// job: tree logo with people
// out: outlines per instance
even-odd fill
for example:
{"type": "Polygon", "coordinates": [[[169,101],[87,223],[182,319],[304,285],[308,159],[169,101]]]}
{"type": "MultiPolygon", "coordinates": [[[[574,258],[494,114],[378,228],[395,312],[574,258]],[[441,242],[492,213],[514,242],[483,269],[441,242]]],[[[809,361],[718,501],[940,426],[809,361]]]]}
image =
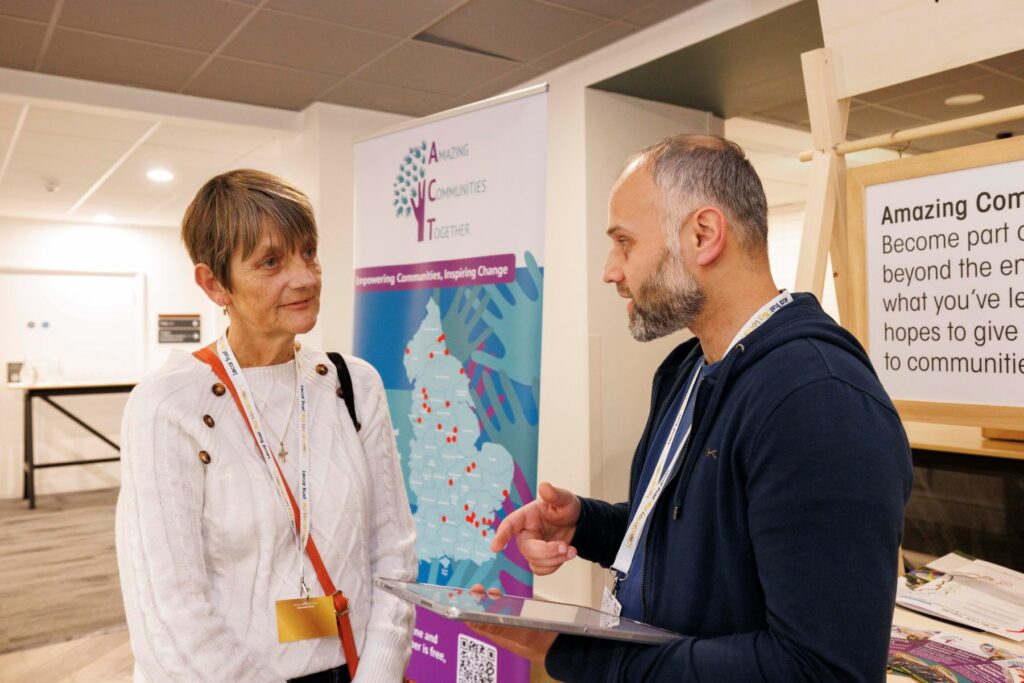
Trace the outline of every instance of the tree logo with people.
{"type": "Polygon", "coordinates": [[[421,243],[424,239],[424,230],[426,223],[425,208],[429,200],[427,191],[428,181],[426,177],[427,153],[427,144],[424,140],[417,146],[410,147],[400,163],[398,172],[393,183],[393,207],[398,218],[413,216],[417,223],[417,241],[421,243]]]}

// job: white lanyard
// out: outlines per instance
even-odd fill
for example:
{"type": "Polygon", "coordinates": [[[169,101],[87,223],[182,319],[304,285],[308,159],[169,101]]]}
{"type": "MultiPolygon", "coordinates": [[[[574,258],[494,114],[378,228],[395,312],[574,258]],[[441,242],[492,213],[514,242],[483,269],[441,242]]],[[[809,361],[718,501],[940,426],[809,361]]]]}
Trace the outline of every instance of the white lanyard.
{"type": "MultiPolygon", "coordinates": [[[[626,577],[634,559],[638,543],[649,520],[650,515],[662,494],[677,460],[691,433],[692,423],[688,425],[677,447],[673,450],[675,438],[701,372],[703,363],[698,361],[696,368],[659,458],[644,493],[628,526],[612,567],[619,577],[626,577]]],[[[723,358],[747,335],[762,324],[781,308],[792,301],[792,296],[784,289],[780,294],[767,303],[752,316],[741,328],[723,355],[723,358]]]]}
{"type": "Polygon", "coordinates": [[[217,351],[241,402],[245,415],[288,516],[290,524],[298,542],[300,577],[300,589],[304,597],[310,592],[304,580],[303,550],[308,542],[310,530],[310,500],[307,391],[303,376],[300,358],[297,351],[294,355],[296,377],[295,390],[298,396],[299,422],[299,518],[297,527],[289,497],[288,488],[279,465],[266,437],[251,391],[227,340],[226,332],[216,343],[217,351]]]}

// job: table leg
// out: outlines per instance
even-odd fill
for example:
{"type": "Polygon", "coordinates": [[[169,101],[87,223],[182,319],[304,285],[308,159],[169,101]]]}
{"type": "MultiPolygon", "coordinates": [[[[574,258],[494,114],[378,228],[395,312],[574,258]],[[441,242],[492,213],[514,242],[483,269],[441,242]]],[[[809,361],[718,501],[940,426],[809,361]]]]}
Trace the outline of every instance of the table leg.
{"type": "Polygon", "coordinates": [[[32,395],[30,390],[26,390],[24,397],[24,482],[23,498],[28,498],[30,509],[34,509],[36,505],[34,485],[34,453],[33,448],[34,444],[32,404],[32,395]]]}

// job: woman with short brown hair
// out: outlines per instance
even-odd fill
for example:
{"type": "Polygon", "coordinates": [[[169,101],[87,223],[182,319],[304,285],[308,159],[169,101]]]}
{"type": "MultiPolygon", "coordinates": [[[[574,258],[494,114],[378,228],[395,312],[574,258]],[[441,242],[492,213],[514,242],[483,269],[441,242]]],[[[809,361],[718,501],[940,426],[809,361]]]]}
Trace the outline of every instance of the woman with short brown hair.
{"type": "Polygon", "coordinates": [[[409,653],[412,609],[374,586],[376,576],[411,580],[415,577],[414,532],[382,381],[370,365],[348,356],[338,370],[325,353],[298,345],[295,337],[312,329],[318,317],[321,282],[314,214],[306,196],[281,179],[259,171],[239,170],[214,177],[199,190],[183,219],[182,238],[195,265],[195,281],[231,319],[226,335],[193,355],[174,351],[164,366],[132,391],[122,427],[122,486],[117,513],[117,547],[123,595],[136,664],[135,681],[350,681],[400,681],[409,653]],[[339,379],[350,371],[355,412],[350,415],[339,379]]]}

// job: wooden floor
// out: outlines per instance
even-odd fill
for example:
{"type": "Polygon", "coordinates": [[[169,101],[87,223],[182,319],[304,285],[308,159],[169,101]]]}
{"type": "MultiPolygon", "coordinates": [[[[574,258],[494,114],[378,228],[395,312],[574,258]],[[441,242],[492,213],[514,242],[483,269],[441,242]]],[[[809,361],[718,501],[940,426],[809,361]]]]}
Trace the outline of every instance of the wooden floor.
{"type": "MultiPolygon", "coordinates": [[[[130,683],[134,664],[123,612],[114,547],[114,508],[117,490],[39,496],[37,510],[29,511],[24,500],[0,500],[0,683],[130,683]]],[[[531,674],[531,683],[548,683],[552,680],[537,668],[531,674]]]]}
{"type": "Polygon", "coordinates": [[[126,628],[122,627],[111,632],[31,649],[15,651],[0,655],[0,683],[129,683],[132,679],[133,660],[126,628]]]}
{"type": "Polygon", "coordinates": [[[107,490],[39,496],[36,510],[29,510],[24,500],[0,500],[0,653],[59,642],[121,627],[125,624],[114,546],[114,512],[117,490],[107,490]]]}

